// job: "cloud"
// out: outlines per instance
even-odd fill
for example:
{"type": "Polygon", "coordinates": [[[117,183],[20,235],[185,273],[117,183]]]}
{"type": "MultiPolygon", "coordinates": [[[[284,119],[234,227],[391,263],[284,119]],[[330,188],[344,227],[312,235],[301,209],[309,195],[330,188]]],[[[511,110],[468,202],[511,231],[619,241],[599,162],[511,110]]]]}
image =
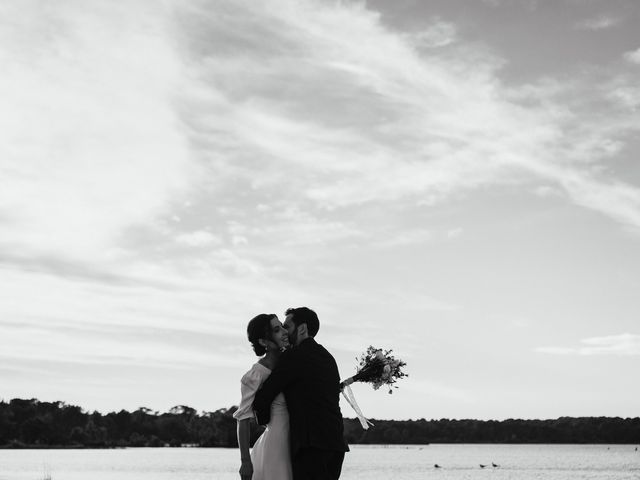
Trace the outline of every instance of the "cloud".
{"type": "MultiPolygon", "coordinates": [[[[584,207],[601,213],[620,222],[624,225],[636,228],[640,225],[640,189],[635,186],[616,180],[607,180],[585,170],[540,163],[536,165],[531,165],[532,170],[538,173],[541,177],[553,180],[574,203],[584,207]]],[[[536,193],[545,195],[554,190],[545,189],[536,193]]]]}
{"type": "MultiPolygon", "coordinates": [[[[13,67],[0,81],[10,101],[0,118],[4,136],[0,168],[11,180],[0,193],[0,215],[6,227],[5,248],[22,249],[29,255],[94,262],[127,260],[130,253],[148,261],[170,253],[169,262],[189,261],[175,246],[221,248],[211,256],[224,265],[257,263],[246,272],[264,271],[266,260],[250,259],[243,252],[257,240],[290,246],[342,244],[385,234],[374,222],[353,221],[350,209],[359,208],[373,219],[388,216],[391,206],[430,206],[483,187],[530,182],[533,176],[566,193],[568,199],[627,224],[639,225],[638,188],[591,168],[606,158],[615,157],[624,147],[624,135],[635,130],[629,112],[612,111],[605,129],[602,120],[584,118],[584,108],[570,92],[589,89],[589,77],[562,87],[552,83],[506,89],[498,77],[504,60],[473,44],[456,39],[456,25],[436,19],[414,37],[384,27],[378,13],[359,3],[276,0],[269,4],[202,0],[168,7],[139,3],[129,9],[108,3],[94,9],[77,4],[30,12],[24,24],[6,31],[14,46],[3,53],[13,67]],[[448,49],[420,48],[415,39],[448,49]],[[133,18],[144,18],[145,29],[139,29],[133,18]],[[243,233],[229,230],[232,224],[242,225],[243,233]],[[148,233],[138,238],[132,232],[137,228],[148,233]],[[16,123],[15,111],[26,121],[16,123]],[[26,53],[30,63],[18,61],[26,53]]],[[[631,80],[603,99],[635,106],[631,80]]]]}
{"type": "Polygon", "coordinates": [[[16,364],[19,360],[40,361],[55,358],[59,361],[72,361],[79,358],[86,363],[112,365],[142,365],[162,367],[171,366],[182,369],[205,365],[242,365],[243,355],[238,352],[236,341],[240,332],[218,329],[192,329],[130,325],[116,325],[105,323],[67,321],[61,322],[52,321],[44,323],[33,320],[18,322],[0,322],[0,328],[3,338],[12,339],[23,338],[19,348],[8,347],[3,350],[4,355],[11,358],[7,364],[16,364]],[[71,346],[69,339],[75,340],[71,346]]]}
{"type": "Polygon", "coordinates": [[[577,355],[584,356],[607,355],[630,356],[640,355],[640,335],[626,333],[618,335],[588,338],[580,340],[581,346],[575,347],[540,347],[535,349],[536,352],[560,355],[577,355]]]}
{"type": "Polygon", "coordinates": [[[411,34],[406,37],[419,48],[434,48],[446,46],[456,41],[456,28],[454,24],[440,20],[439,19],[425,29],[416,33],[411,34]]]}
{"type": "Polygon", "coordinates": [[[624,54],[624,58],[629,62],[635,64],[640,64],[640,48],[637,49],[632,51],[627,52],[624,54]]]}
{"type": "Polygon", "coordinates": [[[93,264],[73,260],[60,255],[36,255],[32,254],[28,255],[18,253],[14,251],[9,252],[0,250],[0,264],[6,268],[10,267],[32,272],[47,273],[56,276],[66,278],[72,278],[111,284],[126,284],[133,283],[133,279],[121,273],[98,268],[93,264]]]}
{"type": "MultiPolygon", "coordinates": [[[[211,117],[199,126],[212,142],[220,142],[223,131],[226,137],[223,146],[243,144],[248,146],[245,150],[260,161],[262,187],[278,183],[285,165],[307,188],[300,193],[321,205],[332,207],[420,194],[426,190],[448,190],[448,182],[459,180],[459,175],[469,173],[457,149],[453,149],[447,138],[462,139],[467,125],[459,119],[474,117],[479,99],[468,98],[466,92],[481,92],[483,86],[456,80],[461,72],[447,71],[446,65],[421,60],[409,42],[383,29],[373,13],[352,5],[330,7],[306,1],[303,9],[290,5],[274,23],[278,29],[263,27],[250,40],[255,49],[231,60],[225,57],[213,62],[202,59],[202,78],[218,78],[218,87],[208,97],[215,101],[209,107],[228,111],[224,124],[211,117]],[[442,117],[447,126],[438,126],[438,115],[447,100],[459,98],[442,117]],[[289,85],[286,98],[279,98],[276,88],[283,84],[289,85]],[[449,156],[451,161],[428,165],[434,156],[449,156]],[[281,56],[274,54],[271,45],[289,45],[281,56]],[[253,56],[268,58],[256,72],[253,56]],[[231,75],[243,78],[241,83],[224,80],[231,75]],[[369,38],[367,45],[352,40],[356,38],[369,38]],[[308,17],[305,8],[313,10],[314,15],[308,17]],[[453,112],[457,107],[468,111],[462,112],[453,112]],[[473,111],[464,104],[476,106],[473,111]]],[[[249,39],[216,23],[207,27],[198,38],[209,35],[211,43],[222,39],[231,44],[249,39]]],[[[482,80],[485,67],[474,59],[475,66],[467,72],[474,79],[482,80]]],[[[239,3],[230,8],[237,11],[237,18],[257,16],[260,10],[244,11],[239,3]]],[[[227,152],[228,158],[238,158],[239,150],[234,146],[234,152],[227,152]]],[[[475,175],[464,176],[473,184],[475,175]]],[[[239,163],[251,165],[243,156],[239,163]]],[[[195,28],[205,28],[200,19],[195,28]]],[[[192,117],[194,110],[184,110],[192,117]]],[[[461,63],[453,67],[467,68],[461,63]]],[[[247,178],[254,169],[247,169],[247,178]]]]}
{"type": "Polygon", "coordinates": [[[0,80],[0,85],[5,97],[0,115],[0,173],[9,180],[0,191],[0,213],[7,217],[10,227],[2,233],[3,241],[39,253],[66,251],[67,255],[96,260],[110,255],[121,232],[132,224],[152,222],[170,200],[187,186],[193,173],[188,160],[187,145],[176,129],[176,119],[171,106],[171,84],[180,74],[179,64],[164,36],[159,34],[162,29],[162,7],[139,4],[126,6],[92,5],[73,2],[42,8],[38,1],[5,7],[4,17],[23,20],[2,23],[3,44],[2,57],[7,70],[0,80]]]}
{"type": "Polygon", "coordinates": [[[176,241],[187,246],[196,247],[201,247],[205,246],[218,245],[222,243],[222,240],[217,236],[207,231],[201,230],[180,234],[176,237],[176,241]]]}
{"type": "Polygon", "coordinates": [[[622,20],[620,18],[606,15],[601,15],[599,16],[584,20],[576,24],[575,27],[580,30],[589,30],[596,31],[608,29],[616,26],[620,24],[622,20]]]}
{"type": "Polygon", "coordinates": [[[552,197],[560,195],[561,191],[557,188],[549,185],[542,185],[535,187],[533,191],[537,195],[541,197],[552,197]]]}
{"type": "MultiPolygon", "coordinates": [[[[485,186],[529,182],[535,178],[562,190],[571,201],[633,226],[640,225],[638,187],[602,175],[585,162],[596,164],[619,153],[626,143],[621,138],[635,130],[630,114],[612,109],[605,127],[602,118],[583,118],[594,102],[590,77],[579,77],[564,85],[551,82],[506,89],[497,76],[503,60],[472,44],[448,44],[446,54],[435,49],[417,50],[415,39],[384,27],[378,15],[361,4],[277,1],[279,8],[256,7],[245,2],[223,2],[232,23],[201,14],[209,8],[208,2],[195,3],[181,12],[182,46],[197,73],[197,83],[189,85],[192,98],[184,98],[183,119],[198,132],[198,146],[203,156],[213,156],[219,178],[229,178],[262,196],[272,196],[282,183],[286,188],[274,195],[305,212],[330,211],[335,218],[348,208],[374,209],[404,202],[431,206],[485,186]],[[222,44],[236,48],[234,56],[209,46],[222,44]],[[217,165],[233,166],[225,173],[217,165]],[[582,101],[577,92],[587,92],[582,101]]],[[[454,37],[455,25],[437,23],[423,35],[439,32],[449,39],[454,37]]],[[[609,92],[602,92],[600,100],[607,102],[609,92]]]]}
{"type": "MultiPolygon", "coordinates": [[[[210,272],[201,266],[183,266],[189,275],[176,269],[160,268],[146,272],[156,282],[172,284],[172,288],[157,288],[153,282],[122,283],[88,282],[81,278],[56,276],[46,273],[4,270],[0,284],[7,297],[2,306],[2,319],[45,331],[52,329],[58,334],[79,329],[105,331],[107,325],[123,332],[138,329],[147,331],[150,340],[154,331],[176,329],[179,323],[181,330],[221,336],[235,336],[241,344],[245,327],[243,319],[249,318],[266,305],[278,304],[274,297],[280,294],[292,299],[300,297],[296,289],[273,278],[267,284],[262,277],[244,276],[240,288],[229,274],[210,272]]],[[[23,343],[15,342],[23,347],[20,352],[46,355],[51,352],[54,343],[33,344],[30,349],[23,343]]],[[[112,351],[116,353],[120,352],[117,340],[112,351]]],[[[91,355],[100,351],[88,349],[85,354],[91,355]]],[[[69,335],[65,341],[73,342],[74,335],[69,335]]],[[[189,348],[187,341],[184,346],[187,352],[189,348]]],[[[60,346],[65,344],[61,336],[60,346]]]]}
{"type": "Polygon", "coordinates": [[[622,106],[635,111],[640,105],[640,88],[636,86],[626,85],[622,85],[617,87],[613,87],[610,92],[610,98],[614,101],[622,106]]]}

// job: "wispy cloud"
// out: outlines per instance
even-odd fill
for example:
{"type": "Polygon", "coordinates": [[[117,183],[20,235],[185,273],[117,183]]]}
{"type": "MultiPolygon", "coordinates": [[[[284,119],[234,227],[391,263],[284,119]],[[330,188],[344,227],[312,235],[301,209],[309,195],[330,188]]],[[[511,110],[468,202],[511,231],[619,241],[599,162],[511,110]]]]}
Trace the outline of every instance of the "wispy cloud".
{"type": "Polygon", "coordinates": [[[440,20],[436,20],[428,27],[416,33],[408,35],[407,38],[419,48],[434,48],[446,46],[456,41],[456,28],[454,24],[440,20]]]}
{"type": "Polygon", "coordinates": [[[621,19],[617,17],[606,15],[601,15],[596,17],[590,18],[579,22],[574,26],[578,29],[583,30],[590,30],[597,31],[611,28],[616,26],[621,23],[621,19]]]}
{"type": "MultiPolygon", "coordinates": [[[[635,127],[617,111],[606,129],[599,120],[578,131],[569,128],[582,113],[580,106],[563,103],[574,86],[539,88],[535,96],[506,90],[497,77],[502,60],[456,38],[456,26],[438,19],[414,37],[384,27],[378,14],[361,4],[277,1],[273,6],[244,2],[195,2],[170,8],[135,5],[148,29],[138,30],[123,7],[34,10],[31,23],[7,30],[15,49],[4,52],[12,67],[1,81],[9,102],[0,117],[4,137],[1,170],[12,179],[0,193],[0,211],[7,227],[2,241],[6,248],[55,255],[110,262],[129,250],[169,249],[170,242],[188,247],[229,249],[216,255],[225,263],[256,236],[272,236],[289,245],[336,243],[382,234],[373,225],[346,221],[351,207],[367,208],[374,215],[387,215],[391,201],[430,206],[484,186],[529,181],[531,177],[544,177],[577,203],[631,225],[639,225],[638,188],[584,166],[585,155],[593,162],[612,155],[605,146],[624,144],[620,138],[635,127]],[[144,239],[129,243],[131,228],[144,225],[149,233],[144,239]],[[73,62],[54,52],[73,52],[73,62]],[[229,231],[232,223],[245,229],[243,233],[229,231]],[[19,112],[26,122],[17,122],[11,112],[19,112]],[[448,46],[445,53],[425,46],[448,46]],[[30,64],[15,61],[26,54],[30,64]],[[44,42],[48,34],[57,40],[53,43],[44,42]],[[23,36],[25,27],[35,35],[23,36]]],[[[630,88],[620,84],[616,101],[635,105],[630,88]]]]}
{"type": "MultiPolygon", "coordinates": [[[[586,158],[595,164],[615,154],[623,143],[620,138],[636,127],[618,111],[617,132],[595,120],[577,131],[573,126],[586,107],[572,92],[588,88],[591,78],[575,79],[572,85],[543,87],[536,96],[524,98],[515,90],[506,91],[496,75],[502,61],[469,44],[440,53],[436,50],[420,51],[413,39],[384,27],[376,14],[357,4],[292,3],[283,1],[280,8],[266,10],[237,1],[225,9],[236,20],[252,26],[257,18],[269,19],[259,29],[238,29],[217,19],[199,15],[209,5],[204,1],[181,17],[191,34],[184,43],[200,79],[213,79],[206,87],[200,82],[202,95],[199,110],[183,109],[188,123],[198,126],[200,138],[208,138],[206,145],[215,145],[236,167],[230,174],[243,183],[266,194],[284,182],[283,167],[297,180],[278,196],[306,209],[336,209],[408,200],[428,206],[484,186],[540,177],[555,184],[575,203],[598,211],[626,224],[639,225],[638,189],[615,178],[606,178],[584,163],[586,158]],[[253,48],[232,57],[202,46],[221,42],[231,45],[250,44],[253,48]],[[262,173],[258,182],[250,179],[258,167],[262,173]],[[206,114],[213,110],[226,112],[222,118],[206,114]],[[264,59],[256,70],[257,57],[264,59]],[[367,37],[366,43],[353,40],[367,37]]],[[[453,39],[454,26],[437,23],[433,31],[445,32],[453,39]]]]}
{"type": "Polygon", "coordinates": [[[31,320],[18,322],[0,322],[0,333],[7,343],[2,353],[9,365],[23,360],[35,363],[55,359],[59,362],[81,361],[86,364],[132,366],[146,366],[156,368],[176,368],[180,369],[220,365],[242,365],[245,357],[237,340],[237,332],[212,329],[208,332],[201,328],[194,330],[151,326],[129,326],[90,322],[50,322],[44,323],[31,320]],[[222,341],[230,337],[233,341],[222,341]]]}
{"type": "Polygon", "coordinates": [[[608,336],[587,338],[580,341],[581,346],[567,347],[539,347],[534,350],[541,353],[563,355],[580,355],[584,356],[603,355],[612,355],[631,356],[640,355],[640,335],[634,334],[627,333],[623,334],[608,336]]]}

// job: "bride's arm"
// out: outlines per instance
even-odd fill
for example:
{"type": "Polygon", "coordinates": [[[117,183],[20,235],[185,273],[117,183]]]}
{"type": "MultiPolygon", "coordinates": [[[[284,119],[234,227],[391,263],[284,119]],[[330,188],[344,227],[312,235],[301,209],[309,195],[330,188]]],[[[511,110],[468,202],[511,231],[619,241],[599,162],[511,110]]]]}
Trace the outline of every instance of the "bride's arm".
{"type": "Polygon", "coordinates": [[[241,466],[239,471],[241,480],[251,480],[253,472],[253,468],[250,455],[250,424],[254,415],[251,406],[257,389],[260,384],[260,375],[253,368],[243,376],[241,380],[241,400],[238,408],[233,415],[237,422],[237,436],[241,459],[241,466]]]}
{"type": "Polygon", "coordinates": [[[237,421],[237,436],[241,459],[241,466],[239,471],[241,480],[251,480],[253,473],[253,467],[250,455],[250,425],[251,419],[245,419],[237,421]]]}

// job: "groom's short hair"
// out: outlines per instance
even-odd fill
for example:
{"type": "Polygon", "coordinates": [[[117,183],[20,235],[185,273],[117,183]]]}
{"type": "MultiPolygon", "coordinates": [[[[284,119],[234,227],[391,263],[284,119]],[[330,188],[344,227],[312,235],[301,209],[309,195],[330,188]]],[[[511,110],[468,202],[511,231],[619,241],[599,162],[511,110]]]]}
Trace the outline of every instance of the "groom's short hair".
{"type": "Polygon", "coordinates": [[[310,337],[315,337],[315,336],[319,330],[319,320],[317,314],[312,310],[307,307],[300,307],[296,308],[290,308],[286,310],[285,315],[287,316],[291,315],[292,320],[295,326],[297,327],[303,323],[307,325],[307,331],[310,337]]]}

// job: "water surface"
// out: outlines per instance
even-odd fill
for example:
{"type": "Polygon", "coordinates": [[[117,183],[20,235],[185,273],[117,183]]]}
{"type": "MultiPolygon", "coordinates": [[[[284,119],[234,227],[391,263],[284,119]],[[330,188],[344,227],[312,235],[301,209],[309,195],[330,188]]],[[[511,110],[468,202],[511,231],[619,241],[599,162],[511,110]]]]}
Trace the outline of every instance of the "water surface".
{"type": "MultiPolygon", "coordinates": [[[[640,454],[633,445],[437,445],[420,446],[353,446],[345,461],[341,480],[370,480],[374,479],[415,480],[429,478],[442,480],[483,479],[554,480],[583,479],[604,480],[640,479],[640,454]]],[[[238,480],[239,456],[238,449],[160,448],[130,448],[110,450],[0,450],[0,480],[41,480],[48,474],[56,480],[238,480]]]]}

